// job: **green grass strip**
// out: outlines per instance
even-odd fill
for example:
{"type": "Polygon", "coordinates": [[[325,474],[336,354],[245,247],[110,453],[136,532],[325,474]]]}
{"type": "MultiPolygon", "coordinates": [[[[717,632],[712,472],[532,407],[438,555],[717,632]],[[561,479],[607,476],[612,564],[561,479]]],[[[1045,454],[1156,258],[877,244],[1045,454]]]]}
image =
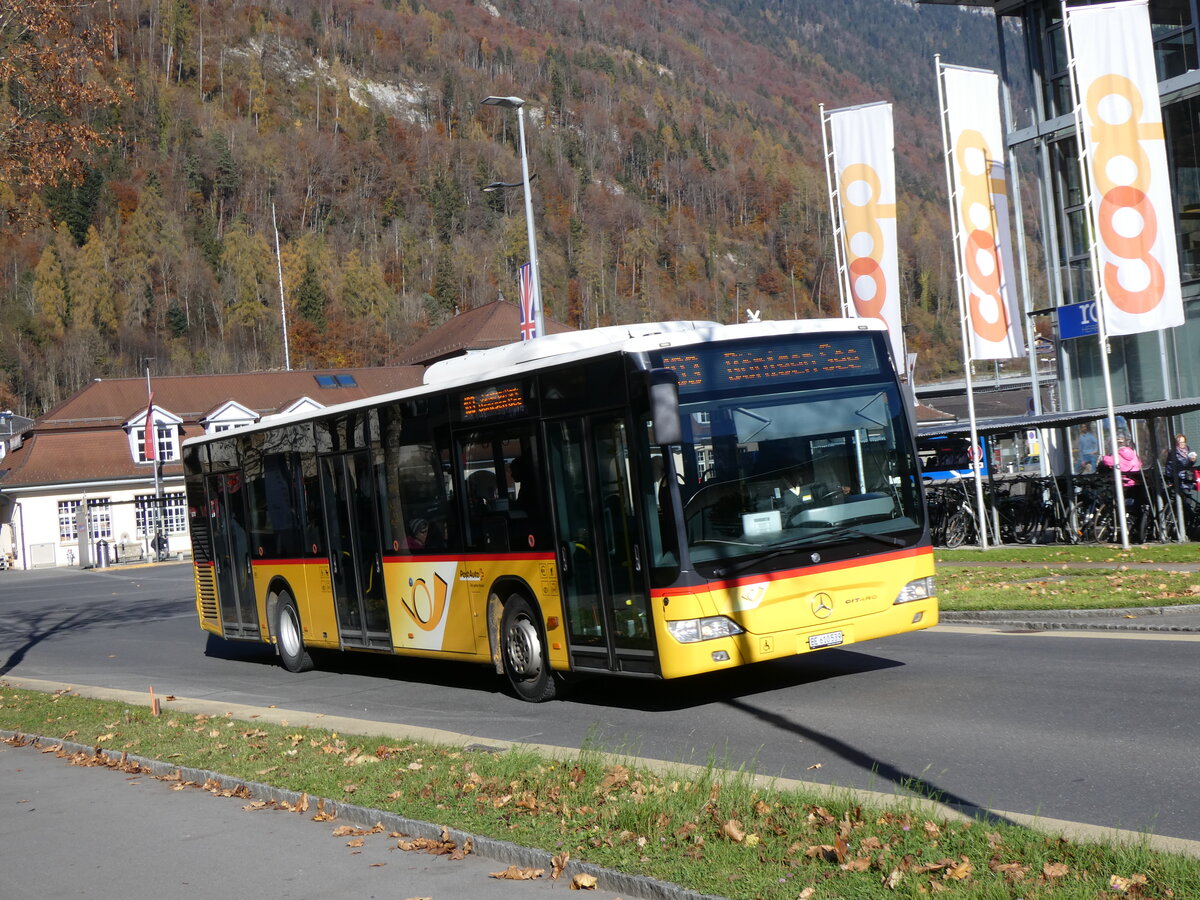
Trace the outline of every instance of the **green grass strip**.
{"type": "Polygon", "coordinates": [[[1094,610],[1200,604],[1200,573],[1177,573],[1123,569],[1016,568],[1006,569],[941,566],[937,571],[938,606],[944,611],[1011,610],[1015,611],[1094,610]]]}

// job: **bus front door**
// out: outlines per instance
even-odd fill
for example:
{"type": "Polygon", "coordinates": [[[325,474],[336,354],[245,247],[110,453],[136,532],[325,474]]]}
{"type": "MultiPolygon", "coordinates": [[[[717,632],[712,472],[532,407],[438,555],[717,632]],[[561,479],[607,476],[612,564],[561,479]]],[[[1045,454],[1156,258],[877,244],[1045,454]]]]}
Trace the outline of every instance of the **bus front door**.
{"type": "Polygon", "coordinates": [[[247,514],[240,470],[206,476],[206,484],[212,540],[212,548],[223,635],[228,638],[261,637],[253,580],[252,562],[247,525],[247,514]]]}
{"type": "Polygon", "coordinates": [[[383,578],[381,540],[377,495],[369,451],[359,451],[321,457],[322,505],[330,557],[330,574],[339,627],[339,639],[344,647],[390,648],[391,642],[383,578]]]}
{"type": "Polygon", "coordinates": [[[547,423],[548,452],[552,483],[556,486],[554,498],[560,577],[573,668],[648,673],[658,673],[648,612],[647,592],[634,510],[629,435],[622,415],[606,414],[547,423]]]}

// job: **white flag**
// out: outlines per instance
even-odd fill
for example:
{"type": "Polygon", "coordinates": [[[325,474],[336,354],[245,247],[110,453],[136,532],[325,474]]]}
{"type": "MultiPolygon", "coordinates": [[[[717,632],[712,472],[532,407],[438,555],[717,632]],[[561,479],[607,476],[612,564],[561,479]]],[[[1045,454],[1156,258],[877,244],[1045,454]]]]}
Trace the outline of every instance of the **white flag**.
{"type": "Polygon", "coordinates": [[[849,315],[879,319],[886,324],[891,344],[894,364],[899,368],[905,361],[901,328],[899,279],[898,271],[894,142],[891,104],[881,103],[829,112],[835,182],[843,235],[846,295],[850,301],[849,315]]]}
{"type": "Polygon", "coordinates": [[[1184,320],[1172,202],[1148,8],[1144,0],[1067,9],[1067,24],[1074,55],[1073,72],[1080,105],[1079,115],[1090,183],[1089,205],[1097,236],[1097,254],[1105,325],[1110,335],[1131,334],[1177,326],[1184,320]]]}
{"type": "Polygon", "coordinates": [[[1011,247],[1005,152],[1002,136],[997,75],[988,71],[943,67],[941,71],[945,97],[948,150],[955,193],[952,203],[956,226],[960,264],[964,280],[963,298],[967,308],[972,359],[1007,359],[1026,355],[1017,300],[1011,247]]]}

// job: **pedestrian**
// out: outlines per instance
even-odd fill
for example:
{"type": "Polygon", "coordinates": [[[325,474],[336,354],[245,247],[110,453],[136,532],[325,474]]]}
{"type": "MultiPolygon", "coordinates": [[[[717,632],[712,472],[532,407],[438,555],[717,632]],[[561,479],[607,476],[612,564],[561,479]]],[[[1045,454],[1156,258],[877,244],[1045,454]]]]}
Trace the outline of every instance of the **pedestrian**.
{"type": "MultiPolygon", "coordinates": [[[[1139,479],[1142,468],[1141,461],[1136,451],[1131,445],[1128,435],[1122,434],[1118,440],[1119,445],[1116,465],[1123,474],[1122,483],[1124,487],[1132,487],[1136,484],[1135,473],[1139,479]]],[[[1099,461],[1106,467],[1112,468],[1114,464],[1112,455],[1106,455],[1099,461]]]]}
{"type": "Polygon", "coordinates": [[[1168,452],[1165,462],[1165,471],[1167,483],[1177,490],[1194,491],[1196,486],[1195,475],[1195,465],[1197,454],[1191,451],[1185,434],[1180,433],[1175,436],[1176,442],[1174,449],[1168,452]]]}
{"type": "Polygon", "coordinates": [[[1079,475],[1094,472],[1098,461],[1099,447],[1097,436],[1091,430],[1090,424],[1086,422],[1080,425],[1077,444],[1079,449],[1079,462],[1077,468],[1079,475]]]}

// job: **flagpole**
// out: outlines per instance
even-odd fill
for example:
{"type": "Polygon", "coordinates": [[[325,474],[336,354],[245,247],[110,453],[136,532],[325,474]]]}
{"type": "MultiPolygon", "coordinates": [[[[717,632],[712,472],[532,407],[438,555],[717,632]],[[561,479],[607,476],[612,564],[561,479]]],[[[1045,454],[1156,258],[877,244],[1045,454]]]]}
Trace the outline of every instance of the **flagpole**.
{"type": "Polygon", "coordinates": [[[1122,548],[1131,549],[1122,473],[1120,469],[1119,448],[1109,360],[1109,344],[1104,301],[1098,267],[1099,261],[1096,244],[1098,226],[1088,170],[1078,81],[1076,75],[1073,38],[1066,0],[1062,2],[1063,29],[1071,90],[1081,184],[1088,214],[1089,232],[1088,236],[1091,277],[1098,332],[1099,348],[1109,433],[1114,485],[1114,491],[1122,548]]]}
{"type": "Polygon", "coordinates": [[[965,386],[968,409],[971,465],[975,484],[977,529],[980,551],[988,550],[988,532],[981,470],[983,449],[979,439],[973,394],[972,365],[964,281],[965,275],[959,253],[961,228],[955,199],[957,194],[954,184],[942,65],[939,54],[935,54],[935,70],[938,89],[939,111],[943,141],[943,147],[951,228],[955,251],[953,255],[959,304],[963,354],[965,386]]]}
{"type": "Polygon", "coordinates": [[[287,318],[279,237],[276,220],[275,204],[273,200],[271,205],[272,213],[272,219],[277,259],[277,268],[280,297],[281,321],[284,357],[284,365],[285,371],[291,371],[289,343],[287,325],[287,318]]]}
{"type": "Polygon", "coordinates": [[[845,284],[845,269],[843,257],[842,236],[842,229],[834,185],[832,171],[836,166],[831,154],[827,132],[828,119],[825,112],[824,104],[820,103],[819,108],[830,211],[830,215],[839,297],[839,305],[842,317],[849,317],[845,284]]]}
{"type": "Polygon", "coordinates": [[[144,447],[146,456],[151,459],[154,474],[155,488],[154,515],[154,537],[149,537],[150,527],[149,516],[146,520],[149,556],[152,561],[157,562],[157,550],[155,543],[161,527],[160,515],[161,497],[161,488],[156,429],[152,421],[153,395],[151,388],[149,363],[152,358],[146,358],[146,380],[148,401],[145,425],[144,447]]]}

